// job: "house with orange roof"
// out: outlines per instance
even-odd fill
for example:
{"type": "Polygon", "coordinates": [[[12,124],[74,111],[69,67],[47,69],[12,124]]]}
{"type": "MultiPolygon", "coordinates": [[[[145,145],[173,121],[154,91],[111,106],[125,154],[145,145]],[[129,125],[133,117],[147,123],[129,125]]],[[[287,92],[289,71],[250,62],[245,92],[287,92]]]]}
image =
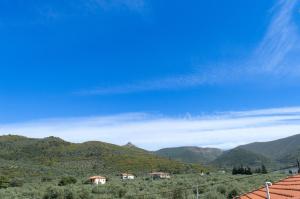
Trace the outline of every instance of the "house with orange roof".
{"type": "Polygon", "coordinates": [[[300,199],[300,175],[294,175],[296,176],[291,176],[275,183],[260,188],[252,192],[247,193],[236,198],[239,199],[268,199],[266,198],[273,199],[300,199]]]}
{"type": "Polygon", "coordinates": [[[89,179],[91,183],[96,185],[101,184],[105,184],[106,182],[106,177],[100,176],[93,176],[89,177],[89,179]]]}
{"type": "Polygon", "coordinates": [[[150,175],[152,179],[170,179],[171,177],[169,173],[161,172],[153,172],[148,175],[150,175]]]}

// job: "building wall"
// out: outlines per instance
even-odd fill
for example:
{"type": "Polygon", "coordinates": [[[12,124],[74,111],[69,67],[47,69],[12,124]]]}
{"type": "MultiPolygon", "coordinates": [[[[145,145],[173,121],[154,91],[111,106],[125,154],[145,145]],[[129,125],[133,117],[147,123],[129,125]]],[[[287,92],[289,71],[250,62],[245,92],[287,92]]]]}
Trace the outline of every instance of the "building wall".
{"type": "Polygon", "coordinates": [[[128,176],[122,176],[123,181],[124,180],[129,179],[134,179],[134,176],[130,175],[128,176]]]}
{"type": "Polygon", "coordinates": [[[95,179],[93,183],[97,185],[100,184],[105,184],[106,183],[106,179],[95,179]]]}

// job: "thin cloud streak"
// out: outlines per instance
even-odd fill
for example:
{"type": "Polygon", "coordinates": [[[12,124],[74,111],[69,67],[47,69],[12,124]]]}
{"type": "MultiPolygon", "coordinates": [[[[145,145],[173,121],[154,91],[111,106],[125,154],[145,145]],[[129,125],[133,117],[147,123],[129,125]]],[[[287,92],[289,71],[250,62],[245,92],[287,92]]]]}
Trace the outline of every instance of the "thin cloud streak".
{"type": "Polygon", "coordinates": [[[39,2],[35,1],[31,1],[35,3],[30,7],[28,7],[26,2],[22,2],[17,5],[22,7],[24,11],[24,15],[20,15],[23,17],[15,17],[0,18],[0,28],[15,27],[24,27],[40,25],[47,26],[51,23],[53,23],[64,20],[69,20],[75,17],[81,16],[102,14],[106,12],[122,11],[136,13],[140,16],[145,16],[146,10],[148,11],[149,3],[147,0],[76,0],[72,1],[49,1],[51,2],[43,1],[39,2]],[[64,9],[60,8],[64,6],[64,9]],[[57,5],[59,2],[60,6],[57,5]],[[30,15],[27,14],[30,13],[30,15]]]}
{"type": "Polygon", "coordinates": [[[84,2],[86,2],[87,9],[88,7],[90,10],[94,10],[99,8],[107,10],[124,8],[128,9],[132,11],[142,12],[145,8],[146,7],[146,3],[145,0],[89,0],[84,2]]]}
{"type": "Polygon", "coordinates": [[[121,86],[103,87],[99,87],[94,89],[86,90],[82,90],[74,92],[72,94],[85,96],[86,95],[102,95],[119,94],[123,94],[140,92],[160,90],[171,90],[180,89],[188,87],[193,87],[205,84],[212,84],[219,83],[224,80],[229,78],[228,73],[230,73],[232,78],[238,72],[232,68],[228,68],[226,69],[221,69],[206,71],[205,74],[200,72],[192,74],[180,75],[173,77],[138,82],[130,84],[126,84],[121,86]]]}
{"type": "Polygon", "coordinates": [[[80,142],[91,140],[97,140],[122,145],[129,141],[143,148],[150,150],[154,150],[165,147],[169,147],[189,145],[208,147],[218,147],[226,149],[234,147],[238,145],[256,141],[261,141],[272,140],[300,133],[300,123],[296,122],[300,120],[300,107],[289,107],[287,108],[267,109],[237,112],[219,113],[203,116],[188,117],[189,119],[182,117],[171,117],[160,115],[141,113],[133,113],[95,117],[67,118],[62,118],[27,122],[15,124],[4,124],[0,125],[0,134],[18,134],[30,137],[34,137],[38,138],[52,135],[60,137],[69,141],[80,142]]]}
{"type": "Polygon", "coordinates": [[[183,87],[192,86],[202,84],[207,81],[206,77],[201,78],[197,75],[184,75],[180,76],[167,78],[149,81],[138,82],[134,84],[128,84],[124,86],[107,87],[91,89],[92,90],[83,90],[75,92],[74,93],[74,94],[79,95],[96,95],[117,94],[121,94],[137,92],[168,89],[175,89],[183,87]]]}
{"type": "MultiPolygon", "coordinates": [[[[247,76],[251,77],[255,75],[279,76],[284,74],[292,76],[295,76],[295,73],[299,73],[300,66],[298,65],[291,64],[291,60],[287,60],[288,54],[295,50],[299,42],[299,36],[296,25],[292,18],[297,4],[297,0],[280,0],[273,8],[273,14],[270,23],[262,40],[254,51],[249,53],[249,58],[238,63],[225,63],[221,65],[222,67],[210,66],[208,70],[195,73],[164,78],[125,84],[126,85],[107,87],[101,87],[75,92],[75,94],[82,95],[98,95],[121,94],[140,92],[159,90],[166,90],[179,89],[200,86],[206,84],[217,84],[230,81],[238,81],[242,79],[246,79],[247,76]]],[[[219,66],[221,64],[215,64],[219,66]]]]}
{"type": "Polygon", "coordinates": [[[255,57],[258,58],[258,64],[263,67],[259,67],[265,72],[280,72],[280,65],[284,60],[286,56],[291,50],[295,48],[296,43],[298,39],[297,28],[292,19],[293,13],[296,10],[294,9],[298,1],[294,0],[281,0],[275,7],[274,9],[280,9],[275,15],[272,20],[270,25],[264,38],[257,49],[255,53],[255,57]]]}

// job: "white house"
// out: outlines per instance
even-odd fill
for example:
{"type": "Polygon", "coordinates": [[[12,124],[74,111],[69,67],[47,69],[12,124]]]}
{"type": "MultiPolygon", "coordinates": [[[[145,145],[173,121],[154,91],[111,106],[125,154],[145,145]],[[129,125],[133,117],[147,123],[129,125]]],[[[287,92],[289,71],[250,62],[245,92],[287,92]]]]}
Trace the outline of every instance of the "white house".
{"type": "Polygon", "coordinates": [[[152,178],[153,179],[170,179],[171,177],[169,173],[159,172],[152,172],[154,173],[150,173],[150,175],[152,178]]]}
{"type": "Polygon", "coordinates": [[[126,173],[122,173],[121,175],[121,179],[124,180],[132,180],[136,177],[132,174],[126,173]]]}
{"type": "Polygon", "coordinates": [[[92,176],[88,179],[92,182],[91,183],[96,185],[101,184],[105,184],[106,182],[106,178],[102,176],[92,176]]]}

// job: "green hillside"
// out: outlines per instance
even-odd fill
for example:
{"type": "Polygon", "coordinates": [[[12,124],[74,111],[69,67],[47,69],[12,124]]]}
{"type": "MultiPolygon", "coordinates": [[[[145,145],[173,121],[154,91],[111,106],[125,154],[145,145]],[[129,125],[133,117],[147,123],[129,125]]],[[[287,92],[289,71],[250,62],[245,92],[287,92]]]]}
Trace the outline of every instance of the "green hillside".
{"type": "Polygon", "coordinates": [[[242,165],[252,167],[259,167],[263,164],[267,166],[273,166],[274,164],[271,159],[268,158],[260,154],[257,154],[247,150],[240,148],[236,148],[225,152],[215,160],[211,163],[219,167],[231,168],[235,166],[239,166],[242,165]]]}
{"type": "Polygon", "coordinates": [[[300,134],[292,136],[286,138],[280,139],[274,141],[264,142],[257,142],[241,146],[239,147],[245,149],[252,152],[261,154],[275,161],[288,164],[289,163],[295,163],[298,158],[299,160],[300,156],[300,134]]]}
{"type": "Polygon", "coordinates": [[[69,175],[84,176],[96,174],[110,175],[129,171],[137,174],[146,173],[152,171],[164,171],[172,173],[182,173],[194,171],[199,171],[204,169],[199,165],[186,164],[157,156],[150,153],[134,147],[121,146],[100,142],[92,141],[79,144],[71,143],[55,137],[50,137],[42,139],[35,139],[11,135],[6,136],[0,136],[0,171],[2,175],[7,175],[13,177],[18,176],[18,177],[27,175],[34,176],[48,175],[53,176],[69,175]]]}
{"type": "Polygon", "coordinates": [[[190,147],[176,147],[174,148],[166,148],[153,152],[156,154],[160,156],[165,157],[176,160],[189,163],[197,163],[206,164],[214,160],[219,156],[222,154],[222,150],[214,148],[210,148],[190,147]]]}

